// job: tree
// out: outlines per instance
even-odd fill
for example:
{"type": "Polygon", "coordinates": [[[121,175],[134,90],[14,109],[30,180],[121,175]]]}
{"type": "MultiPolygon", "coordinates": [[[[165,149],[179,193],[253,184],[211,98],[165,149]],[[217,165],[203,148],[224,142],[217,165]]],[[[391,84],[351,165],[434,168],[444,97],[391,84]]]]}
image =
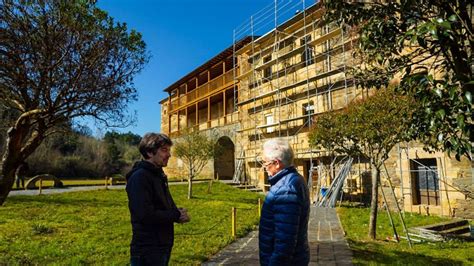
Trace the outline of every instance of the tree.
{"type": "Polygon", "coordinates": [[[106,165],[106,175],[116,174],[123,171],[126,166],[132,165],[134,161],[139,160],[141,156],[139,152],[136,148],[141,140],[141,136],[131,133],[133,132],[124,133],[120,133],[113,131],[109,131],[105,133],[103,140],[106,146],[107,153],[105,157],[106,165]]]}
{"type": "Polygon", "coordinates": [[[217,143],[216,137],[205,134],[207,133],[194,130],[196,131],[188,131],[179,138],[174,146],[174,152],[178,158],[182,159],[188,171],[188,199],[192,199],[192,181],[194,177],[198,176],[208,161],[216,156],[216,153],[219,153],[221,149],[217,143]]]}
{"type": "Polygon", "coordinates": [[[327,0],[323,2],[327,11],[325,19],[353,26],[358,34],[358,48],[355,55],[362,60],[362,65],[353,70],[358,83],[367,88],[385,86],[395,77],[401,77],[397,90],[408,94],[412,94],[423,107],[419,112],[415,113],[411,132],[413,136],[421,140],[429,147],[455,153],[458,161],[463,154],[472,160],[472,144],[474,140],[473,118],[472,114],[474,86],[474,61],[473,6],[471,0],[435,0],[367,1],[361,2],[337,0],[327,0]]]}
{"type": "Polygon", "coordinates": [[[353,156],[362,156],[370,160],[372,185],[371,208],[369,227],[369,235],[372,239],[376,239],[376,225],[378,202],[378,187],[380,180],[380,172],[384,162],[387,160],[390,150],[398,143],[402,141],[409,140],[407,130],[411,122],[411,117],[417,108],[415,103],[411,97],[398,95],[392,90],[386,89],[382,89],[366,99],[358,100],[351,103],[343,110],[325,113],[318,117],[314,127],[311,132],[309,139],[312,146],[320,147],[340,153],[346,153],[353,156]]]}
{"type": "Polygon", "coordinates": [[[109,131],[105,133],[104,138],[104,142],[109,143],[120,142],[125,144],[137,146],[140,142],[141,140],[141,136],[133,133],[129,131],[128,133],[120,133],[113,131],[109,131]]]}
{"type": "Polygon", "coordinates": [[[127,30],[126,24],[116,22],[105,12],[96,7],[94,0],[72,1],[60,1],[50,0],[36,1],[0,0],[0,105],[5,106],[17,114],[9,125],[1,166],[0,193],[0,206],[4,202],[13,184],[15,168],[36,149],[47,136],[55,132],[57,125],[85,116],[91,117],[107,126],[127,126],[134,118],[127,113],[126,106],[137,98],[137,92],[133,85],[133,77],[141,70],[149,58],[140,33],[127,30]]]}
{"type": "Polygon", "coordinates": [[[85,178],[101,178],[107,175],[108,171],[107,164],[107,147],[106,143],[93,137],[89,129],[83,127],[79,127],[69,124],[65,124],[61,133],[52,135],[44,139],[39,147],[26,160],[29,166],[29,173],[31,176],[48,173],[60,178],[85,178]]]}

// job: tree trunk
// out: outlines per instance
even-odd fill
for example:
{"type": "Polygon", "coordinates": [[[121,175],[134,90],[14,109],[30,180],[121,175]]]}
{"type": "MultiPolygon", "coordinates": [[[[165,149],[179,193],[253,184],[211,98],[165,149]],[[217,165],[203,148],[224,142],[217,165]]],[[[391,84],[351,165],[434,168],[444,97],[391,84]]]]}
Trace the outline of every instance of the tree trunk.
{"type": "Polygon", "coordinates": [[[191,199],[192,197],[192,180],[194,176],[194,166],[192,163],[189,168],[190,170],[189,169],[188,184],[188,197],[186,198],[191,199]]]}
{"type": "Polygon", "coordinates": [[[376,165],[373,160],[372,158],[371,160],[371,173],[372,181],[371,208],[370,212],[369,231],[368,236],[372,239],[376,239],[376,222],[377,218],[378,200],[378,185],[380,177],[380,170],[376,165]]]}
{"type": "Polygon", "coordinates": [[[213,181],[213,179],[212,179],[209,181],[207,193],[210,194],[211,194],[212,187],[213,181]]]}
{"type": "Polygon", "coordinates": [[[192,197],[192,179],[191,175],[188,179],[188,199],[191,199],[192,197]]]}
{"type": "Polygon", "coordinates": [[[2,161],[3,165],[2,166],[2,174],[0,177],[0,207],[4,203],[10,191],[13,186],[15,178],[15,173],[16,167],[11,164],[5,164],[6,160],[4,158],[2,161]]]}
{"type": "Polygon", "coordinates": [[[5,150],[2,159],[0,178],[0,207],[4,203],[7,197],[13,186],[15,177],[15,173],[16,169],[21,163],[22,159],[20,155],[20,151],[22,147],[22,136],[18,136],[21,134],[15,134],[19,131],[13,127],[8,130],[5,146],[5,150]]]}
{"type": "Polygon", "coordinates": [[[5,150],[2,158],[0,178],[0,207],[4,203],[13,186],[15,177],[15,171],[20,164],[25,161],[28,156],[31,155],[40,144],[44,138],[44,134],[31,134],[30,125],[27,120],[22,123],[18,123],[17,127],[12,127],[8,130],[5,145],[5,150]]]}

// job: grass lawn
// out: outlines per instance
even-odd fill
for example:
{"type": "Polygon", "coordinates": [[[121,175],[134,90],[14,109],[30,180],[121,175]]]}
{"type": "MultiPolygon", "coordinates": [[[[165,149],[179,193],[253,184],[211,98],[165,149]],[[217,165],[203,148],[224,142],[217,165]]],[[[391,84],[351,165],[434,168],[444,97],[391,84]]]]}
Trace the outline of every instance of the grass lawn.
{"type": "MultiPolygon", "coordinates": [[[[0,210],[0,265],[34,264],[39,265],[50,264],[67,265],[88,264],[111,265],[126,265],[129,260],[129,242],[131,238],[131,229],[126,192],[122,190],[94,191],[35,196],[10,196],[0,210]]],[[[171,192],[178,206],[187,208],[192,219],[190,223],[175,226],[175,241],[170,264],[195,265],[205,260],[232,241],[231,232],[231,207],[237,207],[237,235],[242,236],[254,228],[258,221],[257,208],[257,198],[261,195],[236,189],[216,182],[213,186],[211,195],[207,193],[208,183],[194,184],[193,189],[194,199],[186,200],[187,185],[170,186],[171,192]]]]}
{"type": "MultiPolygon", "coordinates": [[[[346,206],[337,209],[343,228],[347,235],[346,237],[354,254],[353,262],[358,265],[392,264],[401,265],[474,265],[474,242],[451,241],[442,243],[414,243],[414,249],[409,248],[407,241],[403,240],[399,243],[388,241],[382,241],[389,237],[394,235],[386,211],[379,211],[377,222],[377,241],[369,240],[367,236],[368,232],[369,214],[370,210],[367,208],[362,208],[346,206]]],[[[406,213],[405,218],[408,227],[430,224],[449,220],[448,219],[435,216],[424,216],[406,213]]],[[[397,213],[392,212],[392,216],[396,225],[397,231],[400,235],[404,236],[404,232],[397,213]]]]}

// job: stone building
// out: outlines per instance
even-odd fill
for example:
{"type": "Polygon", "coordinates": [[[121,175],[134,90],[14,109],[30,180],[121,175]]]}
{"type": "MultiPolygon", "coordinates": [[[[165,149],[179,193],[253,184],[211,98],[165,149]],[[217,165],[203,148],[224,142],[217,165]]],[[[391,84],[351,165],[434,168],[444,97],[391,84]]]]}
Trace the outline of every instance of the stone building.
{"type": "MultiPolygon", "coordinates": [[[[236,61],[233,54],[234,50],[250,42],[251,38],[247,37],[234,44],[165,89],[169,96],[161,101],[161,131],[169,135],[174,139],[179,138],[180,134],[190,129],[203,131],[219,135],[219,143],[226,149],[223,153],[204,168],[201,174],[203,176],[217,176],[228,179],[232,178],[234,172],[236,131],[238,126],[238,114],[235,103],[238,84],[234,78],[235,74],[238,70],[236,61]]],[[[175,157],[171,157],[167,170],[169,177],[185,178],[185,169],[182,161],[175,157]]]]}
{"type": "MultiPolygon", "coordinates": [[[[297,3],[281,7],[276,6],[258,13],[263,15],[255,16],[234,31],[234,44],[164,90],[170,95],[161,101],[162,131],[176,138],[188,127],[208,132],[213,131],[220,136],[219,142],[226,147],[227,152],[210,162],[202,174],[256,185],[264,189],[268,188],[267,177],[259,162],[261,147],[265,140],[277,137],[288,139],[295,151],[295,166],[308,182],[314,195],[329,185],[344,160],[345,155],[331,156],[327,151],[311,148],[308,143],[308,133],[318,114],[343,108],[354,99],[368,97],[369,92],[358,88],[346,69],[360,64],[352,58],[351,53],[357,38],[349,28],[332,23],[326,24],[322,22],[323,11],[318,3],[306,8],[297,3]],[[261,27],[269,24],[270,28],[261,27]]],[[[405,211],[452,216],[473,217],[472,196],[473,182],[473,163],[466,158],[458,161],[441,152],[431,153],[423,150],[422,145],[415,143],[402,143],[393,150],[387,164],[387,173],[382,176],[383,189],[388,192],[388,201],[394,202],[387,180],[388,175],[393,184],[398,201],[405,211]]],[[[369,163],[363,158],[354,158],[352,168],[344,186],[344,192],[354,200],[370,193],[369,163]]],[[[168,169],[169,176],[181,177],[183,172],[182,164],[174,157],[168,169]]]]}

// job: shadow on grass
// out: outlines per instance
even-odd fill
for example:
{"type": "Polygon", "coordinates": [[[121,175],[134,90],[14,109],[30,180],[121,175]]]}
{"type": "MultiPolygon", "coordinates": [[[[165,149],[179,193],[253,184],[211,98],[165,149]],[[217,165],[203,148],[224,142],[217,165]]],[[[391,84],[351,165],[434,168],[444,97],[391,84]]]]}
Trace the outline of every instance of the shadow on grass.
{"type": "Polygon", "coordinates": [[[394,251],[389,253],[382,251],[374,249],[367,250],[367,243],[361,242],[357,242],[349,240],[350,246],[353,253],[353,261],[355,265],[369,265],[378,264],[407,265],[464,265],[463,261],[455,260],[451,259],[434,257],[425,255],[402,251],[394,251]]]}

